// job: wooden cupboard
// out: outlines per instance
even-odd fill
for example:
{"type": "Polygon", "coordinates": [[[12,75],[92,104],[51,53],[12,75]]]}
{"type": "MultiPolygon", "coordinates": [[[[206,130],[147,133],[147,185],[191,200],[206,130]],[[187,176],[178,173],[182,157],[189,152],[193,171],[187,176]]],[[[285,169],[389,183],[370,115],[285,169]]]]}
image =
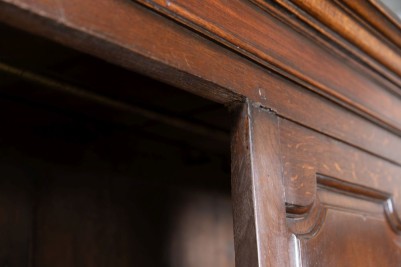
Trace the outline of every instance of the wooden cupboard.
{"type": "MultiPolygon", "coordinates": [[[[235,253],[235,266],[401,266],[400,231],[401,194],[401,22],[380,1],[218,0],[101,0],[97,1],[1,0],[0,18],[3,23],[53,41],[101,59],[84,59],[81,64],[93,63],[73,73],[50,66],[40,66],[43,58],[54,59],[52,54],[31,60],[34,66],[19,67],[17,57],[1,64],[0,69],[12,77],[33,83],[40,88],[33,92],[22,85],[16,92],[5,87],[3,94],[17,98],[12,102],[30,101],[75,112],[74,123],[82,114],[101,121],[91,128],[114,129],[109,123],[133,126],[129,132],[119,131],[102,145],[116,146],[158,135],[159,141],[148,146],[159,152],[160,137],[174,140],[173,148],[166,148],[152,157],[130,155],[129,150],[145,154],[147,145],[130,147],[118,158],[106,157],[81,168],[77,173],[91,170],[89,178],[81,179],[55,174],[51,185],[41,176],[32,186],[33,177],[20,175],[25,192],[17,202],[11,201],[16,194],[4,193],[4,215],[16,210],[10,203],[21,203],[23,217],[15,217],[16,224],[4,222],[3,230],[14,234],[7,239],[24,243],[16,249],[4,244],[4,261],[18,266],[88,266],[233,266],[235,253]],[[69,84],[41,72],[54,69],[64,79],[75,79],[77,84],[90,83],[92,89],[69,84]],[[165,225],[156,223],[174,214],[177,206],[187,203],[184,216],[165,225]],[[157,126],[138,135],[144,124],[142,117],[171,127],[157,126]],[[196,149],[186,149],[181,164],[173,160],[181,153],[176,150],[183,141],[196,149]],[[69,220],[79,225],[82,220],[89,220],[84,231],[59,222],[69,220]],[[177,197],[166,197],[166,188],[179,184],[180,192],[177,197]],[[164,235],[168,241],[161,249],[151,248],[164,235]],[[158,261],[156,251],[169,254],[169,260],[158,261]],[[202,170],[185,161],[204,162],[208,162],[202,170]],[[145,177],[135,175],[142,169],[135,161],[145,163],[145,177]],[[129,172],[117,176],[120,160],[129,172]],[[228,157],[231,157],[231,191],[227,171],[228,157]],[[216,113],[201,113],[217,102],[216,113]],[[96,180],[97,175],[109,172],[111,178],[96,180]],[[206,196],[189,188],[206,188],[206,196]],[[97,169],[98,164],[111,166],[109,170],[97,169]],[[141,180],[150,183],[145,186],[133,185],[141,180]],[[203,111],[198,113],[187,108],[197,106],[203,111]],[[130,236],[121,240],[120,233],[126,233],[130,236]],[[58,209],[75,203],[69,210],[58,209]],[[122,216],[114,219],[109,215],[118,213],[122,216]],[[85,217],[94,208],[94,217],[85,217]],[[227,147],[231,131],[231,150],[227,147]],[[132,207],[135,215],[126,215],[132,207]],[[133,195],[126,188],[135,188],[133,195]],[[156,215],[148,211],[160,210],[156,215]],[[156,191],[152,183],[159,184],[156,191]]],[[[20,50],[31,56],[34,50],[19,49],[13,45],[9,52],[14,55],[20,50]]],[[[38,122],[25,122],[22,115],[18,120],[29,126],[26,131],[33,131],[38,122]]],[[[43,171],[50,167],[51,155],[44,159],[43,171]]],[[[30,137],[20,157],[26,157],[26,148],[35,139],[30,137]]],[[[59,59],[66,63],[79,52],[66,52],[74,55],[59,59]]],[[[65,161],[57,170],[63,174],[62,166],[76,166],[65,161]]],[[[10,44],[13,35],[9,33],[4,40],[10,44]]],[[[79,146],[82,153],[93,148],[79,146]]],[[[49,137],[40,135],[49,147],[49,137]]],[[[54,144],[66,138],[61,134],[54,144]]],[[[64,160],[75,157],[67,153],[64,160]]],[[[65,53],[60,46],[57,55],[65,53]]],[[[8,113],[14,104],[7,104],[8,113]]]]}

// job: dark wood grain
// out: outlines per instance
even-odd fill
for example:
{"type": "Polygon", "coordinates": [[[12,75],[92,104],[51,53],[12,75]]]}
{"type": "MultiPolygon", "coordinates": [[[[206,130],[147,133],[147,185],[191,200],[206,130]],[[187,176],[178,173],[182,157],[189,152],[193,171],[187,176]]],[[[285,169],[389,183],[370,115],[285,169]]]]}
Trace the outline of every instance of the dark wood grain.
{"type": "Polygon", "coordinates": [[[356,214],[352,211],[346,211],[335,209],[328,209],[324,219],[325,221],[318,231],[309,235],[305,235],[299,236],[299,248],[303,256],[299,261],[305,266],[389,266],[396,266],[400,263],[401,252],[398,246],[399,238],[388,226],[385,220],[367,215],[356,214]],[[341,250],[341,255],[332,252],[341,250]]]}
{"type": "MultiPolygon", "coordinates": [[[[232,194],[236,266],[397,266],[401,260],[400,240],[401,232],[401,74],[400,23],[376,1],[235,0],[231,1],[157,0],[104,0],[96,1],[0,0],[0,18],[2,22],[88,53],[123,67],[231,107],[233,111],[232,146],[232,194]]],[[[185,163],[176,163],[180,153],[174,150],[162,160],[160,169],[152,165],[159,160],[148,161],[146,169],[141,167],[142,157],[130,157],[120,152],[87,167],[97,174],[88,178],[82,170],[62,171],[51,179],[38,178],[39,190],[33,189],[31,180],[25,180],[16,187],[5,184],[0,196],[0,212],[6,215],[19,211],[15,218],[0,221],[0,259],[21,266],[28,262],[41,266],[56,266],[61,258],[63,266],[155,265],[194,266],[232,266],[231,222],[227,192],[212,199],[188,189],[177,205],[174,198],[166,195],[166,188],[132,186],[136,179],[165,184],[165,169],[180,182],[190,180],[193,187],[205,183],[218,187],[218,178],[206,172],[189,172],[185,163]],[[123,178],[108,169],[130,159],[125,168],[135,168],[135,175],[123,178]],[[31,191],[37,192],[35,206],[30,207],[31,191]],[[213,254],[214,249],[225,253],[202,258],[202,252],[213,254]]],[[[92,89],[60,82],[36,67],[36,71],[0,62],[0,70],[14,79],[34,83],[43,90],[40,96],[21,86],[0,89],[1,93],[29,102],[49,103],[49,111],[55,107],[76,112],[97,114],[97,118],[127,123],[139,113],[152,120],[175,126],[176,131],[155,127],[153,134],[169,135],[202,148],[202,141],[183,135],[177,129],[216,140],[204,145],[208,153],[224,150],[213,146],[223,146],[227,139],[226,130],[210,133],[212,127],[202,127],[187,120],[135,107],[132,100],[138,80],[126,80],[125,93],[112,93],[114,85],[92,89]]],[[[114,148],[121,140],[117,135],[109,145],[114,148]]],[[[150,105],[156,100],[150,96],[145,102],[150,105]]],[[[47,157],[44,166],[57,158],[47,157]]],[[[26,146],[34,145],[28,137],[26,146]]]]}
{"type": "MultiPolygon", "coordinates": [[[[228,103],[242,99],[236,94],[245,95],[252,100],[277,111],[280,115],[339,139],[341,139],[396,162],[400,162],[398,151],[400,147],[399,138],[385,130],[329,101],[323,100],[315,94],[308,92],[307,88],[295,84],[266,70],[223,48],[195,35],[183,28],[134,4],[121,2],[120,4],[114,3],[108,3],[108,9],[120,10],[119,16],[115,16],[99,9],[98,16],[104,13],[105,19],[115,25],[132,23],[148,25],[148,28],[131,26],[125,29],[127,33],[113,37],[114,41],[110,41],[108,37],[99,38],[95,36],[85,37],[87,33],[69,28],[58,29],[62,24],[53,25],[49,22],[34,19],[29,16],[11,15],[22,11],[14,7],[3,4],[4,16],[9,23],[15,23],[30,30],[37,32],[48,33],[64,43],[84,50],[116,63],[121,64],[128,68],[137,70],[200,95],[207,97],[219,102],[228,103]],[[163,32],[163,38],[157,38],[149,42],[149,36],[158,36],[163,32]],[[144,51],[152,56],[152,60],[140,55],[144,51]],[[120,46],[125,42],[132,44],[128,49],[120,46]],[[328,120],[319,120],[323,115],[328,120]],[[82,43],[81,39],[92,40],[82,43]],[[96,50],[92,49],[93,44],[97,46],[96,50]],[[224,77],[235,77],[235,79],[229,79],[224,77]],[[60,34],[60,30],[66,34],[60,34]]],[[[117,34],[106,24],[100,24],[89,16],[80,20],[99,32],[117,34]]],[[[360,89],[360,94],[370,98],[372,102],[381,103],[379,99],[360,89]]],[[[71,21],[76,16],[80,16],[81,8],[75,14],[71,3],[71,21]]],[[[394,104],[386,103],[386,107],[390,107],[394,104]]],[[[93,9],[89,8],[84,10],[88,12],[93,9]]]]}
{"type": "Polygon", "coordinates": [[[308,214],[292,214],[292,210],[288,210],[288,224],[291,230],[296,236],[293,245],[297,252],[293,259],[298,264],[309,266],[363,266],[396,266],[400,260],[401,252],[399,247],[400,235],[398,228],[400,224],[398,219],[394,221],[390,210],[386,208],[389,195],[385,193],[367,187],[345,182],[339,179],[318,175],[317,179],[318,185],[316,199],[308,214]],[[341,247],[341,255],[335,255],[334,251],[341,247]],[[355,253],[362,251],[366,253],[355,253]]]}
{"type": "Polygon", "coordinates": [[[279,143],[278,120],[275,114],[253,106],[248,102],[238,108],[235,125],[233,129],[232,152],[232,192],[234,212],[234,234],[236,249],[236,266],[288,266],[290,258],[285,223],[284,189],[281,174],[281,165],[279,155],[279,143]]]}
{"type": "MultiPolygon", "coordinates": [[[[349,104],[362,101],[357,108],[362,108],[363,112],[367,112],[366,107],[373,107],[373,103],[368,104],[372,99],[365,96],[369,95],[373,97],[378,92],[383,93],[382,89],[390,87],[392,91],[399,92],[393,84],[375,79],[376,74],[372,72],[363,78],[356,78],[365,71],[359,68],[364,68],[347,57],[347,63],[344,62],[344,54],[336,56],[321,48],[320,44],[293,30],[279,20],[255,9],[249,3],[242,1],[232,1],[228,4],[223,1],[211,1],[206,6],[195,1],[165,1],[139,1],[146,5],[169,16],[193,29],[206,35],[266,67],[275,71],[290,79],[326,96],[349,104]],[[358,94],[358,88],[363,88],[370,91],[369,94],[359,95],[356,102],[354,97],[358,94]],[[352,82],[345,77],[354,72],[356,68],[358,75],[352,74],[352,82]],[[280,34],[286,31],[290,34],[280,34]],[[336,72],[335,76],[330,74],[336,72]],[[297,48],[302,46],[302,50],[297,48]]],[[[394,101],[393,93],[389,93],[386,101],[394,101]]],[[[393,51],[385,58],[393,57],[399,53],[393,51]]],[[[323,14],[334,11],[328,7],[323,14]]],[[[366,31],[361,26],[358,31],[366,31]]],[[[336,51],[335,47],[331,49],[332,53],[336,51]]],[[[319,4],[311,5],[318,8],[319,4]]],[[[394,58],[392,62],[399,62],[394,58]]]]}
{"type": "Polygon", "coordinates": [[[316,176],[318,173],[332,177],[336,177],[344,181],[362,185],[367,185],[371,188],[388,193],[394,198],[395,204],[395,208],[399,214],[401,210],[400,203],[400,194],[398,185],[401,172],[401,167],[379,159],[369,154],[348,146],[340,141],[333,140],[324,136],[315,133],[285,120],[282,120],[280,124],[280,131],[282,135],[281,141],[283,154],[284,173],[286,188],[286,200],[288,204],[298,206],[308,206],[314,201],[317,182],[316,176]]]}
{"type": "MultiPolygon", "coordinates": [[[[395,25],[379,12],[373,5],[369,5],[368,1],[353,1],[353,3],[348,5],[348,10],[341,5],[341,1],[295,1],[276,1],[293,12],[303,20],[322,33],[331,37],[333,41],[345,43],[334,36],[329,32],[332,31],[341,36],[358,47],[383,65],[399,75],[399,71],[400,53],[399,45],[396,40],[392,40],[397,37],[390,37],[389,42],[394,42],[395,46],[391,44],[385,40],[386,36],[381,35],[380,32],[392,31],[393,34],[398,35],[400,31],[399,24],[395,25]],[[369,8],[374,15],[361,21],[354,17],[352,13],[369,12],[369,8]],[[374,20],[374,16],[376,16],[377,21],[369,26],[362,23],[374,20]],[[302,10],[297,12],[296,8],[302,10]],[[326,30],[321,28],[327,27],[326,30]],[[375,28],[379,29],[376,32],[375,28]],[[383,24],[387,22],[387,25],[383,24]]],[[[257,1],[262,5],[266,6],[265,1],[257,1]]]]}
{"type": "MultiPolygon", "coordinates": [[[[293,28],[326,47],[332,51],[336,51],[336,47],[339,47],[348,54],[351,54],[360,62],[369,66],[395,83],[399,85],[400,81],[398,75],[388,70],[388,68],[379,63],[375,58],[381,56],[378,54],[370,55],[365,52],[359,47],[354,44],[361,40],[353,40],[353,36],[348,36],[351,40],[343,38],[341,33],[345,28],[340,26],[336,31],[321,22],[307,11],[294,4],[292,1],[280,0],[274,1],[275,5],[263,0],[250,0],[268,12],[273,14],[293,28]],[[310,26],[305,28],[305,23],[310,26]],[[280,6],[284,8],[277,8],[280,6]]],[[[354,6],[351,10],[343,4],[341,6],[346,11],[339,10],[347,20],[356,20],[355,23],[361,23],[356,27],[360,27],[365,33],[369,35],[369,38],[381,42],[386,38],[382,36],[384,31],[382,22],[377,29],[373,28],[367,23],[368,19],[365,18],[360,20],[356,19],[360,8],[367,11],[363,4],[368,1],[354,1],[354,6]]],[[[392,19],[391,12],[387,10],[383,10],[383,5],[379,4],[374,4],[375,7],[369,6],[374,10],[375,16],[382,13],[386,21],[391,21],[390,25],[385,26],[386,31],[391,31],[391,26],[398,27],[399,23],[396,19],[392,19]]],[[[394,93],[399,94],[397,89],[393,87],[394,93]]],[[[335,7],[340,1],[334,1],[333,3],[335,7]]],[[[323,12],[331,12],[331,9],[327,9],[323,12]]],[[[398,46],[395,41],[389,41],[394,43],[398,46]]],[[[322,0],[320,4],[325,3],[322,0]]],[[[371,1],[372,4],[377,1],[371,1]]],[[[376,22],[375,26],[379,26],[376,22]]],[[[328,14],[329,18],[332,15],[328,14]]]]}
{"type": "MultiPolygon", "coordinates": [[[[223,101],[230,97],[230,91],[249,96],[254,88],[237,84],[238,78],[234,80],[222,78],[231,75],[240,76],[245,73],[235,64],[228,63],[221,66],[224,57],[236,58],[241,62],[254,62],[267,68],[264,72],[274,71],[300,85],[325,96],[345,106],[375,122],[400,134],[398,102],[398,86],[357,62],[347,54],[330,45],[329,49],[322,47],[322,42],[316,43],[316,39],[301,33],[248,2],[230,2],[230,6],[215,2],[206,5],[185,7],[191,3],[170,2],[168,9],[179,8],[183,14],[174,18],[184,23],[180,18],[188,15],[187,20],[202,18],[203,24],[211,29],[202,30],[195,20],[190,26],[192,33],[174,23],[140,8],[135,4],[120,0],[116,1],[103,0],[94,7],[88,2],[77,3],[70,1],[59,4],[45,1],[26,4],[21,0],[2,3],[2,17],[5,22],[49,37],[87,52],[135,70],[143,72],[196,93],[223,101]],[[218,48],[192,31],[207,35],[223,46],[218,48]],[[226,48],[227,46],[242,57],[232,55],[226,48]],[[250,16],[245,24],[242,18],[250,16]],[[214,12],[223,8],[226,12],[214,12]],[[236,13],[239,9],[242,13],[240,17],[236,13]],[[149,36],[158,36],[150,41],[149,36]],[[148,25],[143,28],[137,25],[148,25]],[[198,77],[209,77],[202,80],[198,77]],[[113,14],[106,10],[114,10],[113,14]],[[296,48],[302,46],[302,51],[296,48]],[[268,33],[263,29],[269,29],[268,33]]],[[[175,11],[167,12],[157,10],[171,16],[175,11]]],[[[265,93],[269,93],[265,87],[258,86],[265,93]]]]}
{"type": "Polygon", "coordinates": [[[233,157],[232,181],[234,204],[234,220],[236,248],[239,266],[246,265],[242,260],[254,266],[300,266],[361,266],[396,266],[401,257],[401,251],[398,245],[400,240],[400,195],[399,188],[401,171],[400,167],[367,153],[278,117],[270,111],[247,103],[237,115],[232,147],[233,157]],[[282,222],[285,213],[286,223],[282,222]],[[283,262],[277,262],[277,256],[283,262]],[[275,238],[269,239],[273,234],[275,238]]]}
{"type": "Polygon", "coordinates": [[[290,122],[282,120],[280,126],[284,182],[286,190],[286,198],[289,226],[297,236],[297,241],[294,245],[299,254],[296,260],[308,266],[318,266],[322,264],[326,266],[396,266],[400,260],[401,252],[398,245],[400,236],[400,194],[399,189],[401,168],[388,163],[363,152],[305,129],[297,126],[290,122]],[[341,247],[341,256],[335,256],[328,251],[334,251],[334,247],[341,247]]]}
{"type": "Polygon", "coordinates": [[[374,0],[366,1],[360,1],[342,0],[338,2],[345,4],[354,14],[356,14],[360,18],[360,22],[363,23],[369,24],[375,29],[377,33],[389,39],[399,47],[401,46],[401,39],[400,35],[401,31],[401,23],[398,17],[392,14],[392,12],[386,9],[383,3],[379,1],[374,0]]]}

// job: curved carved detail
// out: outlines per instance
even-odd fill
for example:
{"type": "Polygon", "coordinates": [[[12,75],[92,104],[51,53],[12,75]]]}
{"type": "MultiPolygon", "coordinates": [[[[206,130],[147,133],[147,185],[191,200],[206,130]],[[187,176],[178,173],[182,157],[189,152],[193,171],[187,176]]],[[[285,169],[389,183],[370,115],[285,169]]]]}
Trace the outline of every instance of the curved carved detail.
{"type": "Polygon", "coordinates": [[[399,216],[394,208],[394,202],[392,198],[390,197],[382,204],[384,204],[384,208],[387,219],[388,220],[390,225],[397,234],[401,235],[401,220],[399,216]]]}
{"type": "Polygon", "coordinates": [[[286,209],[287,213],[287,224],[292,233],[294,233],[298,236],[301,236],[306,238],[310,238],[314,236],[318,233],[322,226],[324,222],[326,215],[326,210],[320,202],[318,196],[312,206],[306,207],[295,207],[287,205],[286,209]],[[303,213],[299,212],[306,211],[303,213]]]}
{"type": "Polygon", "coordinates": [[[388,39],[399,47],[401,47],[401,22],[399,18],[384,5],[381,1],[373,0],[360,1],[350,0],[340,0],[343,4],[350,8],[353,13],[357,15],[374,28],[383,36],[388,39]]]}
{"type": "MultiPolygon", "coordinates": [[[[401,55],[400,51],[401,45],[401,28],[399,22],[394,18],[389,15],[381,5],[367,1],[341,0],[331,1],[311,0],[313,1],[293,0],[275,0],[273,1],[321,34],[328,38],[356,56],[361,60],[393,81],[400,85],[400,79],[397,75],[401,75],[401,55]],[[396,74],[394,75],[382,68],[382,65],[396,74]],[[366,55],[361,54],[362,50],[366,55]]],[[[305,32],[305,26],[299,23],[295,23],[281,14],[279,10],[265,0],[250,0],[262,8],[278,15],[289,23],[294,27],[305,32]]],[[[315,34],[309,32],[312,36],[315,34]]]]}
{"type": "MultiPolygon", "coordinates": [[[[378,109],[377,102],[373,106],[368,100],[364,99],[357,103],[351,100],[353,93],[343,88],[362,88],[370,91],[365,95],[379,95],[388,101],[398,103],[400,99],[395,99],[393,94],[397,94],[401,99],[401,70],[400,76],[386,69],[383,64],[376,63],[356,48],[353,50],[358,58],[362,58],[375,68],[373,70],[355,62],[354,57],[350,57],[348,51],[344,52],[319,35],[308,35],[298,29],[294,30],[286,24],[276,23],[277,27],[276,31],[287,31],[288,34],[276,36],[277,32],[271,35],[267,34],[266,29],[269,25],[257,27],[261,20],[267,23],[273,23],[270,15],[268,19],[241,1],[234,1],[229,5],[216,0],[200,4],[194,1],[172,0],[134,0],[174,20],[228,48],[232,51],[263,67],[280,75],[296,84],[322,95],[363,116],[369,120],[401,136],[401,124],[397,118],[399,113],[394,110],[388,110],[388,105],[384,105],[378,109]],[[345,76],[353,76],[352,87],[330,75],[311,72],[318,63],[309,57],[304,62],[297,53],[287,53],[288,49],[278,49],[282,44],[297,42],[299,45],[314,49],[314,53],[305,53],[320,59],[326,56],[325,63],[338,71],[343,71],[345,76]],[[235,11],[245,7],[251,20],[242,20],[241,14],[235,11]],[[219,10],[227,16],[213,16],[207,17],[207,10],[219,10]],[[306,62],[312,63],[311,68],[305,66],[306,62]],[[224,24],[226,21],[233,21],[237,23],[224,24]],[[322,49],[322,45],[327,47],[330,51],[322,49]],[[383,94],[384,89],[391,91],[383,94]],[[279,39],[289,35],[290,38],[279,39]],[[344,59],[347,59],[347,64],[344,64],[344,59]],[[384,79],[383,75],[391,80],[384,79]]],[[[277,6],[270,5],[261,0],[247,0],[270,8],[268,13],[277,18],[277,6]]],[[[397,56],[400,60],[393,60],[387,64],[396,64],[397,70],[401,69],[401,54],[397,56]]],[[[291,23],[294,19],[293,13],[285,18],[285,22],[291,23]]],[[[380,57],[384,57],[386,62],[388,55],[382,51],[380,57]]],[[[340,39],[337,34],[336,39],[340,39]]],[[[395,103],[392,107],[397,107],[395,103]]]]}
{"type": "MultiPolygon", "coordinates": [[[[401,235],[401,221],[394,207],[394,202],[390,193],[383,192],[364,186],[343,181],[336,178],[326,176],[321,174],[317,174],[317,188],[328,190],[349,197],[361,199],[371,202],[378,203],[382,205],[385,217],[392,230],[398,235],[401,235]]],[[[328,209],[325,205],[321,203],[318,193],[316,193],[315,201],[310,206],[301,206],[287,205],[287,222],[290,230],[299,237],[308,238],[315,236],[322,227],[325,221],[325,217],[328,209]]]]}

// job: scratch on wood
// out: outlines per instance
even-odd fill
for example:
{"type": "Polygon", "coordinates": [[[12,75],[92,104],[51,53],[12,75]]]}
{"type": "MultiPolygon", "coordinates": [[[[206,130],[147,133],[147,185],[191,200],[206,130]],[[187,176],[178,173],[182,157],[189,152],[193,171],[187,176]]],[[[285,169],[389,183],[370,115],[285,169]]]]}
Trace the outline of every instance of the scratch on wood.
{"type": "Polygon", "coordinates": [[[252,102],[252,106],[255,106],[253,107],[258,108],[264,110],[268,112],[273,113],[277,115],[278,113],[277,111],[271,108],[267,107],[263,105],[259,102],[252,102]]]}

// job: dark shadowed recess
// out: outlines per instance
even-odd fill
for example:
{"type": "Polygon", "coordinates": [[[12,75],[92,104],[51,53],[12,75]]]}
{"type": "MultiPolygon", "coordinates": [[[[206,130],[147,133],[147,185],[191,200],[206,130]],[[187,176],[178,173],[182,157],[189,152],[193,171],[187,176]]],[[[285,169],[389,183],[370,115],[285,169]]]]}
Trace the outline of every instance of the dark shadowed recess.
{"type": "Polygon", "coordinates": [[[0,25],[0,117],[1,121],[0,142],[0,266],[190,266],[234,266],[234,256],[230,188],[229,116],[224,106],[179,90],[167,85],[48,41],[8,27],[0,25]]]}

